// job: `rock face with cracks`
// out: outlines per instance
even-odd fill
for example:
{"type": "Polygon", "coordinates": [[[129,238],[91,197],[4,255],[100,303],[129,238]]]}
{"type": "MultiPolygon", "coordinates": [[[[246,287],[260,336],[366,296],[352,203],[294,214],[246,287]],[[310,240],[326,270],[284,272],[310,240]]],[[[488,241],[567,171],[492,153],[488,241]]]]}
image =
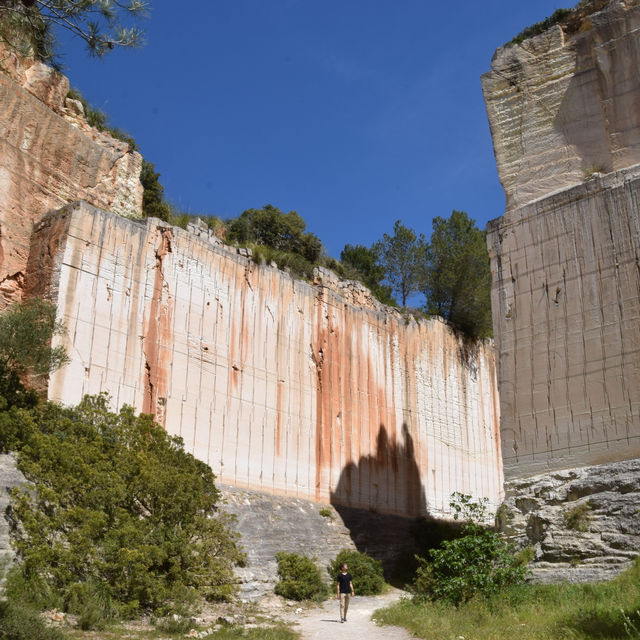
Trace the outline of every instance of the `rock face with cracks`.
{"type": "Polygon", "coordinates": [[[82,105],[66,98],[69,87],[68,79],[41,62],[20,58],[0,47],[0,106],[0,309],[24,294],[25,273],[33,225],[46,213],[78,198],[117,213],[140,216],[142,206],[142,186],[139,179],[142,161],[141,156],[126,144],[89,126],[85,120],[82,105]]]}
{"type": "Polygon", "coordinates": [[[520,544],[535,546],[534,576],[541,581],[607,579],[626,566],[638,552],[638,461],[640,450],[640,122],[640,3],[636,0],[597,0],[581,5],[568,22],[518,44],[498,49],[483,84],[500,178],[506,193],[507,212],[487,226],[493,280],[492,301],[501,401],[501,432],[509,531],[520,544]]]}
{"type": "Polygon", "coordinates": [[[575,582],[602,580],[613,576],[628,567],[640,548],[640,459],[631,461],[565,470],[519,480],[508,481],[506,485],[508,496],[501,514],[504,530],[519,547],[533,546],[535,558],[532,568],[535,581],[548,582],[560,579],[575,582]]]}
{"type": "Polygon", "coordinates": [[[154,416],[170,433],[182,436],[187,450],[210,465],[224,484],[273,494],[412,517],[426,515],[448,518],[450,493],[459,491],[488,499],[496,508],[502,498],[502,471],[499,451],[498,408],[493,351],[489,344],[470,349],[438,319],[420,323],[376,302],[362,307],[363,292],[347,283],[335,283],[327,272],[318,272],[316,285],[300,281],[273,267],[262,266],[204,236],[168,226],[160,220],[130,221],[79,203],[47,217],[33,232],[26,288],[54,299],[69,334],[63,339],[72,363],[51,376],[49,398],[73,405],[86,393],[109,392],[116,407],[127,403],[154,416]]]}
{"type": "Polygon", "coordinates": [[[521,43],[498,49],[483,84],[500,177],[507,197],[507,214],[488,224],[488,241],[493,279],[492,304],[498,359],[503,457],[506,477],[520,477],[553,469],[622,460],[640,456],[640,156],[640,3],[634,0],[591,3],[596,10],[521,43]]]}

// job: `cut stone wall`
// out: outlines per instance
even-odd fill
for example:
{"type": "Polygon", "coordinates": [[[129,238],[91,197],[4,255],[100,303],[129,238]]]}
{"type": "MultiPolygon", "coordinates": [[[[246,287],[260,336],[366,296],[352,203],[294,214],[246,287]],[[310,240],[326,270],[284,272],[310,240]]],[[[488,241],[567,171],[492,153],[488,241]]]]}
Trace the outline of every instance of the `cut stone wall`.
{"type": "Polygon", "coordinates": [[[5,73],[0,72],[0,309],[22,296],[32,227],[44,214],[69,202],[81,199],[113,212],[140,216],[142,203],[142,186],[139,179],[142,160],[140,154],[130,149],[128,145],[92,128],[86,123],[80,103],[66,99],[69,84],[67,79],[42,63],[22,59],[0,49],[0,64],[5,73]]]}
{"type": "Polygon", "coordinates": [[[580,185],[518,209],[488,225],[493,280],[492,301],[497,350],[500,356],[501,434],[506,477],[522,477],[548,470],[640,457],[640,227],[640,167],[593,178],[580,185]]]}
{"type": "Polygon", "coordinates": [[[590,467],[575,468],[508,482],[505,486],[507,495],[502,512],[503,531],[520,547],[533,546],[536,560],[531,566],[535,582],[548,582],[563,580],[574,582],[587,582],[609,579],[628,567],[640,551],[640,459],[590,467]]]}
{"type": "Polygon", "coordinates": [[[555,27],[518,45],[508,45],[497,50],[491,64],[491,70],[483,76],[482,83],[499,174],[506,195],[507,212],[559,190],[578,184],[594,171],[609,172],[640,164],[640,3],[636,0],[613,0],[603,10],[593,13],[575,24],[555,27]]]}
{"type": "Polygon", "coordinates": [[[493,280],[492,304],[501,404],[501,434],[505,475],[512,479],[554,470],[640,457],[640,73],[640,3],[636,0],[612,0],[605,7],[518,44],[498,49],[483,84],[499,174],[507,197],[507,213],[488,224],[488,242],[493,280]]]}
{"type": "Polygon", "coordinates": [[[72,362],[50,378],[49,397],[72,405],[86,393],[110,392],[115,407],[125,403],[154,414],[170,433],[182,436],[187,450],[210,465],[223,484],[275,494],[408,516],[429,515],[448,517],[450,493],[458,491],[489,499],[496,508],[502,497],[502,471],[499,448],[498,407],[493,351],[490,344],[470,353],[441,320],[418,323],[387,307],[365,308],[351,303],[342,286],[320,273],[323,284],[310,285],[272,267],[261,266],[219,244],[155,220],[134,222],[78,203],[44,219],[33,235],[28,281],[47,284],[48,294],[56,303],[69,332],[64,342],[72,362]]]}

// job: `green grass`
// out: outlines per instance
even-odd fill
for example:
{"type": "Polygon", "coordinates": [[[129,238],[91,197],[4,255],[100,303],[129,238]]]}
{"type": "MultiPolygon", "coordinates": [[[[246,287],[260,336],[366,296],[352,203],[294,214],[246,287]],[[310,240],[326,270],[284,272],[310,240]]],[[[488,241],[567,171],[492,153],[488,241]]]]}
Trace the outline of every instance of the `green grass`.
{"type": "MultiPolygon", "coordinates": [[[[299,640],[299,634],[284,626],[279,626],[249,629],[240,626],[221,629],[206,636],[205,640],[299,640]]],[[[136,631],[123,627],[113,626],[108,629],[99,633],[92,633],[90,637],[94,640],[148,640],[167,640],[167,638],[185,638],[185,632],[170,632],[158,630],[136,631]]],[[[88,637],[85,632],[76,631],[67,631],[69,640],[80,640],[88,637]]]]}
{"type": "Polygon", "coordinates": [[[505,592],[491,601],[477,599],[459,607],[437,603],[421,604],[407,599],[393,606],[376,611],[373,616],[380,623],[405,627],[417,637],[433,640],[451,640],[461,636],[468,640],[610,640],[630,638],[625,629],[623,610],[637,627],[640,621],[637,611],[640,605],[640,560],[632,568],[611,582],[577,585],[564,583],[555,585],[525,585],[505,592]]]}

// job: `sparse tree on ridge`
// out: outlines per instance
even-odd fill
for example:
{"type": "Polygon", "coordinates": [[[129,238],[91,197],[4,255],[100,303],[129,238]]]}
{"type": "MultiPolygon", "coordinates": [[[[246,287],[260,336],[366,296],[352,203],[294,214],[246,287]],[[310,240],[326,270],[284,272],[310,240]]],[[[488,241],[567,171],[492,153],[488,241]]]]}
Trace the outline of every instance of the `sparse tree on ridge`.
{"type": "Polygon", "coordinates": [[[490,297],[491,277],[485,232],[477,228],[475,222],[464,212],[454,210],[448,219],[437,217],[433,219],[433,229],[426,256],[426,263],[420,288],[426,297],[426,311],[431,314],[441,316],[454,327],[471,337],[484,338],[492,336],[492,323],[490,297]]]}
{"type": "Polygon", "coordinates": [[[141,45],[142,31],[130,23],[145,14],[150,5],[144,0],[0,0],[0,42],[10,49],[18,52],[23,55],[32,55],[46,62],[51,62],[54,58],[52,28],[57,27],[67,30],[84,41],[90,54],[98,57],[117,47],[133,47],[141,45]]]}
{"type": "Polygon", "coordinates": [[[402,302],[402,306],[405,307],[408,297],[413,293],[419,290],[419,273],[424,259],[426,244],[424,236],[403,225],[398,219],[394,225],[394,233],[392,237],[385,233],[382,240],[376,243],[373,247],[379,257],[379,261],[385,272],[385,278],[391,287],[393,292],[399,296],[402,302]]]}
{"type": "Polygon", "coordinates": [[[374,248],[369,248],[363,245],[356,245],[346,244],[340,255],[340,260],[346,271],[345,276],[361,280],[378,299],[385,304],[393,306],[398,306],[392,295],[391,287],[387,285],[381,284],[385,277],[385,269],[379,264],[378,255],[374,248]]]}

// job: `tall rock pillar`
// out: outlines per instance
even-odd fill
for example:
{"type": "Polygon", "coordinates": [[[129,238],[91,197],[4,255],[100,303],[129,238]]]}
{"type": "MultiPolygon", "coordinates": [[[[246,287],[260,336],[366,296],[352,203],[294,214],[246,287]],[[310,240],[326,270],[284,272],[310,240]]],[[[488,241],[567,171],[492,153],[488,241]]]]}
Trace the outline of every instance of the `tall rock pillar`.
{"type": "Polygon", "coordinates": [[[488,237],[493,278],[492,302],[498,357],[503,458],[506,478],[523,477],[546,471],[640,458],[640,161],[640,5],[636,0],[593,1],[562,24],[524,42],[499,48],[482,82],[500,178],[506,193],[507,213],[489,224],[488,237]]]}

